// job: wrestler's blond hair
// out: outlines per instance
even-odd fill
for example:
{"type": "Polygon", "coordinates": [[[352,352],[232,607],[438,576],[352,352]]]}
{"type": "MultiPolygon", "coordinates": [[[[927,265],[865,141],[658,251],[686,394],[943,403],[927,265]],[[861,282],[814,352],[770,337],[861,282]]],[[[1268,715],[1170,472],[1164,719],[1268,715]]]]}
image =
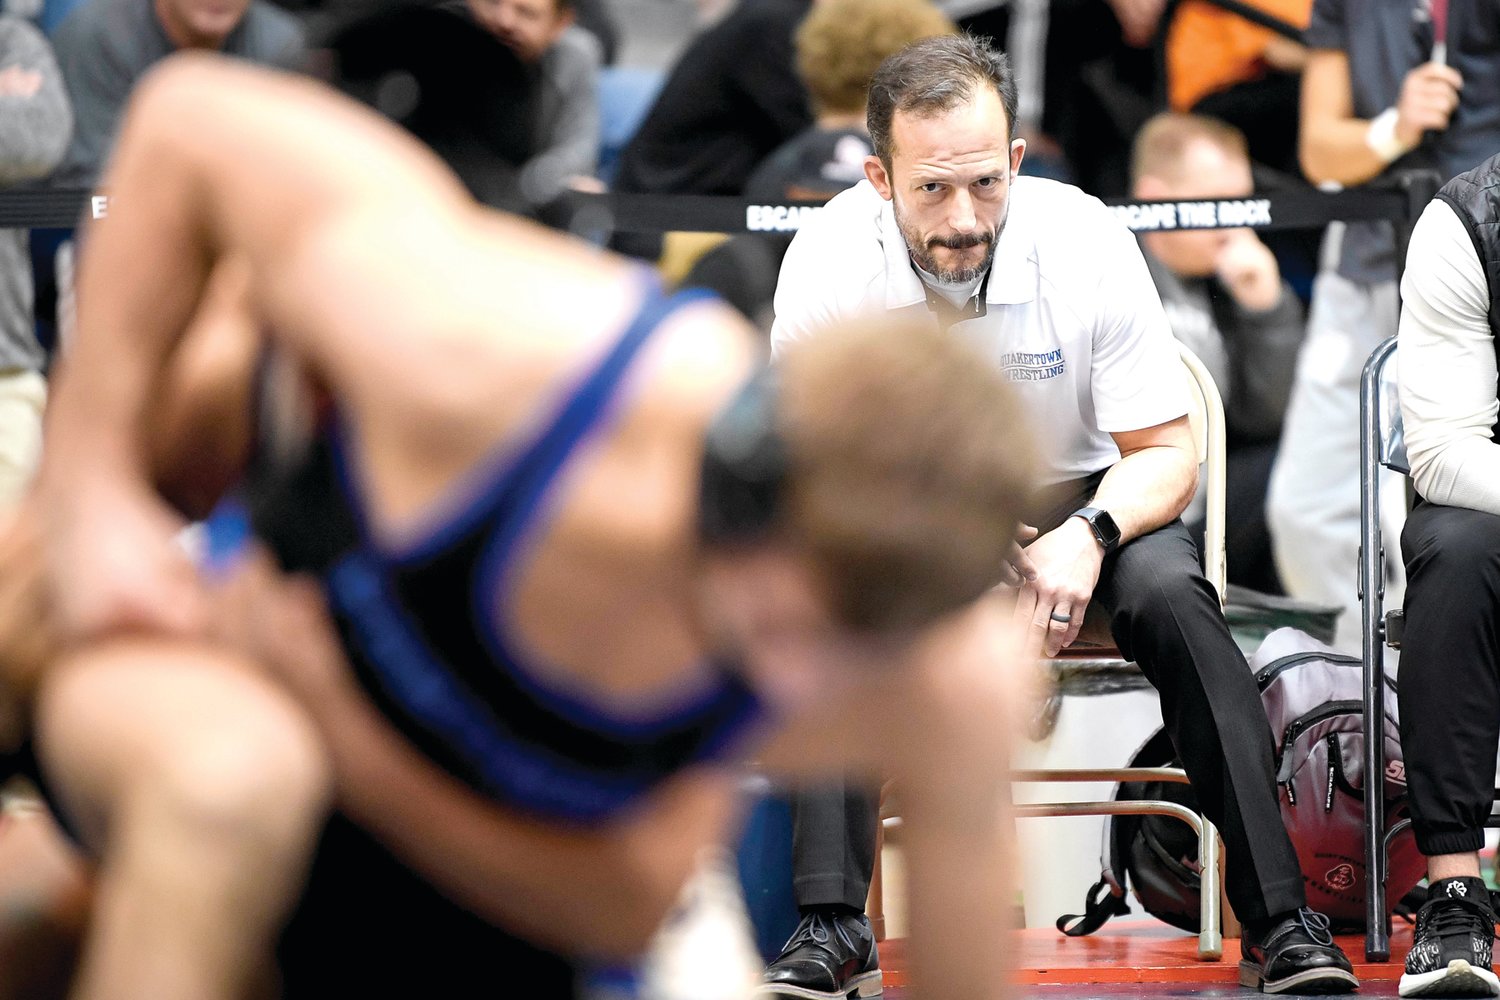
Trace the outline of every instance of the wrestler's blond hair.
{"type": "Polygon", "coordinates": [[[900,322],[884,317],[839,325],[787,346],[779,356],[780,418],[791,461],[785,530],[811,555],[837,618],[854,629],[921,625],[965,605],[999,582],[1032,478],[1033,456],[1016,397],[999,367],[959,336],[936,330],[931,322],[900,322]]]}

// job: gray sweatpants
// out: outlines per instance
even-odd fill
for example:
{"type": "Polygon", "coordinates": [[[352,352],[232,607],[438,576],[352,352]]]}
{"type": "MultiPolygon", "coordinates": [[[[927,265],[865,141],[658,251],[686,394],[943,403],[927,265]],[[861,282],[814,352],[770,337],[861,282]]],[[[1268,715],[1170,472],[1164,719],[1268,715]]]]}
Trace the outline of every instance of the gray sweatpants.
{"type": "MultiPolygon", "coordinates": [[[[1306,338],[1301,350],[1289,407],[1267,497],[1267,518],[1279,575],[1291,596],[1346,609],[1340,617],[1336,646],[1357,655],[1361,643],[1356,581],[1359,540],[1359,384],[1364,362],[1376,346],[1397,331],[1398,299],[1395,281],[1366,284],[1349,281],[1334,270],[1325,251],[1324,266],[1316,278],[1306,338]]],[[[1399,538],[1404,500],[1399,477],[1393,477],[1384,490],[1386,539],[1399,538]]],[[[1388,544],[1387,607],[1399,607],[1405,582],[1395,544],[1388,544]]]]}

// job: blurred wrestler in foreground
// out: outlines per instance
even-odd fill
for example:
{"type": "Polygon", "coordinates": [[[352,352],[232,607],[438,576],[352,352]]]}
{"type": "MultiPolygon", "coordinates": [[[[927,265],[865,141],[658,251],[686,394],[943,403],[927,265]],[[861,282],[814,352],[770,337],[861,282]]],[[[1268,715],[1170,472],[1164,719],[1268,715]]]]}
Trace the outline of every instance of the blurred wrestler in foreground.
{"type": "MultiPolygon", "coordinates": [[[[955,340],[921,330],[862,323],[789,350],[771,378],[759,373],[751,333],[723,306],[698,296],[664,297],[644,272],[473,204],[439,162],[379,118],[307,82],[197,56],[168,62],[139,88],[107,180],[112,214],[90,232],[81,274],[79,336],[57,390],[36,505],[62,653],[43,670],[32,711],[41,781],[98,866],[96,900],[73,995],[201,999],[243,997],[279,956],[286,995],[442,995],[523,988],[528,997],[575,996],[575,963],[636,954],[673,901],[702,848],[727,837],[738,761],[794,776],[850,766],[901,781],[911,882],[913,967],[928,995],[994,997],[1004,989],[1006,738],[1008,617],[985,595],[1004,576],[1029,462],[1002,377],[955,340]],[[215,266],[233,257],[246,271],[251,309],[273,334],[277,373],[291,360],[317,390],[315,430],[297,447],[262,436],[246,492],[253,526],[281,569],[252,553],[201,569],[177,543],[185,519],[154,489],[147,429],[164,398],[163,374],[215,266]]],[[[227,449],[203,446],[194,461],[221,462],[227,449]]]]}

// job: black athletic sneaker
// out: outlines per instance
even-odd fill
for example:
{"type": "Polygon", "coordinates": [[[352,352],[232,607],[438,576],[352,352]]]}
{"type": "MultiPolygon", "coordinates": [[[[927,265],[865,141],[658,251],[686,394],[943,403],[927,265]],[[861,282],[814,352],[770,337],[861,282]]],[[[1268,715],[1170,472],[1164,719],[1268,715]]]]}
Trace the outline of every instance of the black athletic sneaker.
{"type": "Polygon", "coordinates": [[[1328,917],[1305,907],[1275,924],[1262,934],[1254,934],[1247,925],[1242,932],[1239,978],[1241,984],[1267,993],[1332,994],[1352,991],[1359,985],[1348,959],[1333,941],[1328,917]]]}
{"type": "Polygon", "coordinates": [[[1487,888],[1481,879],[1464,877],[1440,880],[1430,887],[1428,900],[1418,911],[1413,945],[1407,956],[1399,987],[1399,996],[1472,997],[1500,997],[1500,983],[1492,969],[1492,951],[1495,938],[1495,917],[1487,888]]]}
{"type": "Polygon", "coordinates": [[[806,914],[778,957],[767,967],[758,995],[762,998],[801,998],[805,1000],[844,1000],[851,997],[864,998],[882,995],[882,980],[874,934],[865,914],[841,913],[813,910],[806,914]]]}

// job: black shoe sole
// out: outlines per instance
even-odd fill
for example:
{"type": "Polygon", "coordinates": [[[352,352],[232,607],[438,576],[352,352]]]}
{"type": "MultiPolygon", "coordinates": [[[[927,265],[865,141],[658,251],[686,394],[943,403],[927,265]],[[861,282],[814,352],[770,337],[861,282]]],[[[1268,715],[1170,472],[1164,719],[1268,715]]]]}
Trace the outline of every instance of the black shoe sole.
{"type": "Polygon", "coordinates": [[[1350,972],[1335,968],[1316,968],[1286,976],[1276,980],[1265,980],[1260,964],[1242,960],[1239,965],[1239,981],[1241,985],[1269,994],[1292,992],[1302,995],[1330,995],[1347,993],[1358,989],[1358,979],[1350,972]]]}

